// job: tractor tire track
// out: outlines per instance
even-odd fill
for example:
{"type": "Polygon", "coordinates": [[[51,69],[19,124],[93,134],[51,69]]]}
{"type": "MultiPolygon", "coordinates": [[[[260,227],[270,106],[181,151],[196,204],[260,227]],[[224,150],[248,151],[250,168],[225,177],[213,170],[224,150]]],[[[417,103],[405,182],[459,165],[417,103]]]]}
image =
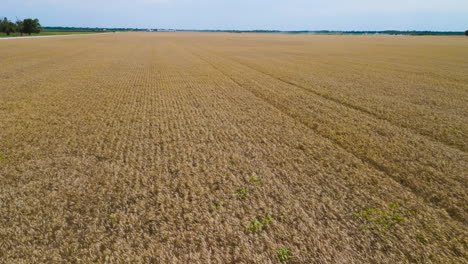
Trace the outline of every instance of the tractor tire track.
{"type": "MultiPolygon", "coordinates": [[[[368,164],[375,169],[383,173],[406,188],[407,188],[417,195],[423,198],[429,203],[446,210],[453,219],[464,223],[466,220],[462,217],[458,215],[452,215],[450,208],[433,199],[431,195],[426,193],[418,188],[405,181],[401,177],[395,176],[395,170],[383,165],[377,161],[365,155],[355,152],[346,144],[328,135],[321,133],[308,122],[301,120],[300,116],[292,114],[291,112],[280,103],[276,102],[270,98],[263,96],[254,89],[250,89],[235,79],[220,68],[210,62],[206,59],[202,59],[218,71],[242,88],[247,90],[259,98],[260,98],[280,111],[285,114],[301,123],[316,133],[329,140],[346,152],[354,156],[366,164],[368,164]]],[[[294,86],[294,84],[289,84],[294,86]]]]}

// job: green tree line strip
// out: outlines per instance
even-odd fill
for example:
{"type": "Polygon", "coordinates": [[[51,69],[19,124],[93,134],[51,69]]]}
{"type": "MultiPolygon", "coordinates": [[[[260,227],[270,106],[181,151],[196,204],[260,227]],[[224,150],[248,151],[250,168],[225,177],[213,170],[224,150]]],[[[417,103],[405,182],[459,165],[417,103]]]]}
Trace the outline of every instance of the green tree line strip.
{"type": "Polygon", "coordinates": [[[16,32],[22,34],[20,35],[26,34],[30,35],[33,33],[40,33],[42,29],[42,27],[38,19],[27,18],[23,20],[18,20],[15,22],[13,22],[9,20],[5,17],[0,22],[0,32],[7,34],[5,35],[9,35],[16,32]]]}

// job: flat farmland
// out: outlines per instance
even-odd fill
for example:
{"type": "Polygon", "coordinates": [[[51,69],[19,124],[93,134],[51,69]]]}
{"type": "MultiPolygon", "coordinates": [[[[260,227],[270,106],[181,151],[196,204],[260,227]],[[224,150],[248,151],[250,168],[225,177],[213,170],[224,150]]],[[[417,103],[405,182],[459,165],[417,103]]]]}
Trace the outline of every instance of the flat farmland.
{"type": "Polygon", "coordinates": [[[358,36],[335,36],[268,34],[178,33],[127,33],[0,41],[0,263],[280,263],[468,263],[468,143],[468,37],[358,36]]]}

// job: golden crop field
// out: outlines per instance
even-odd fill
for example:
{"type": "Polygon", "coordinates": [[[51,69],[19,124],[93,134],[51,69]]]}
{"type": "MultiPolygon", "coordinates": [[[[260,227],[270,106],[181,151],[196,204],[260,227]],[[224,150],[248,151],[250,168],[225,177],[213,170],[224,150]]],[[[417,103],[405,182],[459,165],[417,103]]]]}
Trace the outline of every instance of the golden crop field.
{"type": "Polygon", "coordinates": [[[270,34],[179,33],[123,33],[39,39],[0,40],[0,263],[377,263],[468,263],[468,134],[468,38],[461,36],[448,37],[382,36],[338,36],[270,34]]]}

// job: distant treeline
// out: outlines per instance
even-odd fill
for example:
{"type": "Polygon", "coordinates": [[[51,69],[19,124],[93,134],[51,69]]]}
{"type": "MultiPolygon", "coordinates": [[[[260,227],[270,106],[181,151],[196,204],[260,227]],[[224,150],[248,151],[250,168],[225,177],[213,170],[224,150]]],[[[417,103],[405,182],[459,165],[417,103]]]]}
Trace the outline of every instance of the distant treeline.
{"type": "Polygon", "coordinates": [[[363,35],[367,34],[371,35],[373,34],[396,35],[464,35],[464,34],[468,35],[468,31],[465,32],[461,31],[400,31],[396,30],[374,31],[336,31],[322,30],[310,31],[306,30],[300,31],[291,31],[269,30],[202,30],[180,29],[160,29],[126,28],[104,28],[76,27],[44,27],[44,30],[49,31],[66,31],[89,32],[118,31],[170,31],[193,32],[214,32],[237,33],[266,33],[299,34],[313,34],[336,35],[363,35]]]}
{"type": "Polygon", "coordinates": [[[331,31],[327,30],[309,31],[306,30],[302,31],[291,31],[269,30],[176,30],[179,31],[184,31],[207,32],[219,32],[242,33],[270,33],[303,34],[313,34],[336,35],[358,35],[373,34],[396,35],[461,35],[468,34],[468,32],[456,31],[399,31],[395,30],[375,31],[331,31]]]}
{"type": "Polygon", "coordinates": [[[46,31],[52,31],[61,32],[59,31],[68,32],[75,32],[73,31],[80,32],[94,32],[113,31],[147,31],[147,29],[131,28],[101,28],[95,27],[97,28],[83,27],[44,27],[42,28],[46,31]]]}
{"type": "Polygon", "coordinates": [[[465,33],[461,31],[460,32],[454,31],[400,31],[396,30],[374,31],[329,31],[323,30],[325,31],[307,31],[303,33],[318,34],[356,34],[360,35],[365,34],[375,34],[396,35],[462,35],[465,33]]]}
{"type": "Polygon", "coordinates": [[[38,19],[33,19],[29,18],[22,20],[18,20],[15,22],[8,20],[9,19],[5,17],[0,20],[0,32],[7,34],[5,35],[9,35],[16,32],[22,34],[20,35],[26,34],[39,33],[42,29],[41,24],[40,24],[38,19]]]}

